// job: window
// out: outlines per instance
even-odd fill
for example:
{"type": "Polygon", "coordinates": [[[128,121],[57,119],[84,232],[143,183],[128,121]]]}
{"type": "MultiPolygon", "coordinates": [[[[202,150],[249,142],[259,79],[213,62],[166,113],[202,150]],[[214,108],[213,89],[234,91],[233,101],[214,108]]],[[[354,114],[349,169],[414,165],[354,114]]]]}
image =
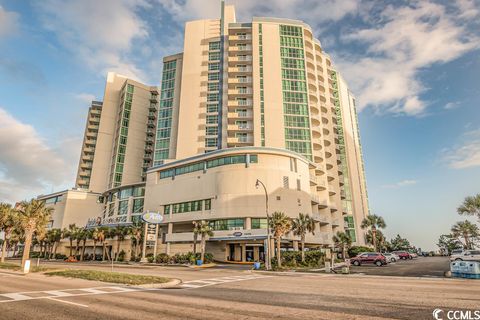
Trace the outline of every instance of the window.
{"type": "Polygon", "coordinates": [[[300,191],[301,191],[301,183],[300,179],[295,180],[297,181],[297,190],[300,191]]]}
{"type": "Polygon", "coordinates": [[[234,123],[238,126],[239,129],[248,129],[248,122],[245,120],[238,120],[234,123]]]}
{"type": "Polygon", "coordinates": [[[250,155],[250,163],[258,163],[258,155],[250,155]]]}
{"type": "Polygon", "coordinates": [[[236,133],[236,138],[237,138],[239,142],[243,142],[244,143],[248,142],[248,134],[246,133],[236,133]]]}
{"type": "Polygon", "coordinates": [[[122,200],[124,201],[120,201],[118,205],[118,215],[126,215],[128,212],[128,200],[122,200]]]}
{"type": "Polygon", "coordinates": [[[220,52],[216,51],[214,52],[209,52],[208,56],[209,61],[215,61],[220,60],[220,52]]]}
{"type": "Polygon", "coordinates": [[[303,127],[308,128],[309,126],[308,119],[307,117],[293,116],[284,116],[285,120],[285,126],[288,127],[303,127]]]}
{"type": "Polygon", "coordinates": [[[240,155],[238,156],[232,156],[215,159],[207,161],[207,168],[209,168],[231,164],[244,163],[246,162],[246,156],[244,155],[240,155]]]}
{"type": "Polygon", "coordinates": [[[288,176],[284,176],[283,179],[283,187],[288,189],[289,187],[289,178],[288,176]]]}
{"type": "Polygon", "coordinates": [[[133,202],[133,213],[139,213],[143,212],[144,200],[143,198],[138,198],[140,199],[134,199],[133,202]]]}
{"type": "Polygon", "coordinates": [[[211,135],[215,136],[218,135],[218,127],[216,126],[212,127],[206,127],[206,135],[209,136],[213,136],[211,135]]]}
{"type": "Polygon", "coordinates": [[[244,228],[244,219],[224,219],[222,220],[214,220],[209,222],[209,224],[212,228],[214,230],[240,230],[244,228]]]}
{"type": "Polygon", "coordinates": [[[133,189],[132,188],[129,188],[121,190],[119,195],[119,199],[124,199],[132,196],[133,189]]]}
{"type": "Polygon", "coordinates": [[[218,104],[207,104],[207,113],[213,113],[218,112],[219,106],[218,104]]]}
{"type": "Polygon", "coordinates": [[[195,211],[200,211],[202,210],[202,206],[203,200],[196,200],[194,201],[193,201],[178,203],[172,205],[173,209],[173,214],[180,213],[190,212],[195,211]]]}
{"type": "Polygon", "coordinates": [[[206,138],[205,141],[205,147],[217,147],[218,143],[218,139],[216,138],[206,138]]]}
{"type": "Polygon", "coordinates": [[[211,199],[206,199],[204,200],[205,210],[211,210],[211,199]]]}
{"type": "Polygon", "coordinates": [[[208,91],[219,91],[219,83],[217,82],[211,82],[213,83],[208,83],[207,88],[208,91]]]}
{"type": "Polygon", "coordinates": [[[209,63],[208,66],[208,71],[216,71],[220,70],[220,64],[218,63],[209,63]]]}
{"type": "Polygon", "coordinates": [[[210,42],[209,45],[209,50],[220,50],[220,42],[218,41],[214,42],[210,42]]]}
{"type": "Polygon", "coordinates": [[[207,115],[206,118],[206,123],[209,124],[217,124],[218,122],[218,116],[216,115],[207,115]]]}
{"type": "Polygon", "coordinates": [[[165,205],[164,208],[164,212],[165,216],[166,214],[170,214],[170,207],[172,206],[168,205],[165,205]]]}
{"type": "Polygon", "coordinates": [[[219,73],[209,73],[208,76],[208,81],[215,81],[219,80],[220,76],[219,73]]]}
{"type": "Polygon", "coordinates": [[[208,93],[207,96],[207,102],[214,102],[219,101],[219,94],[217,93],[208,93]]]}
{"type": "Polygon", "coordinates": [[[251,229],[267,229],[267,219],[265,218],[251,218],[251,229]]]}

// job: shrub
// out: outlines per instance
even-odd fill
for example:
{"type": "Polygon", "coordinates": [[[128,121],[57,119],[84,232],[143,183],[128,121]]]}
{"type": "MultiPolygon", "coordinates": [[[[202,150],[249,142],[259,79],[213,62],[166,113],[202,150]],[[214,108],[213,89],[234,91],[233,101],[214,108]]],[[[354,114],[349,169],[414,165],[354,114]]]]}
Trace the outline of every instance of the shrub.
{"type": "MultiPolygon", "coordinates": [[[[293,268],[301,266],[306,267],[320,267],[324,265],[325,258],[325,254],[319,250],[311,250],[309,251],[305,251],[305,262],[301,262],[301,251],[286,251],[281,253],[282,261],[282,266],[287,267],[293,268]]],[[[272,257],[271,264],[272,262],[272,268],[276,270],[278,263],[277,257],[272,257]]]]}
{"type": "Polygon", "coordinates": [[[171,259],[169,255],[165,253],[161,253],[157,255],[155,259],[156,261],[156,263],[164,263],[162,264],[170,263],[171,259]]]}
{"type": "Polygon", "coordinates": [[[57,253],[55,256],[55,259],[64,260],[68,257],[66,255],[57,253]]]}
{"type": "Polygon", "coordinates": [[[118,257],[118,261],[123,262],[125,260],[125,256],[126,254],[124,250],[121,250],[119,253],[118,257]]]}
{"type": "Polygon", "coordinates": [[[350,257],[354,257],[363,252],[373,252],[374,250],[373,248],[362,246],[352,246],[348,251],[349,258],[350,257]]]}

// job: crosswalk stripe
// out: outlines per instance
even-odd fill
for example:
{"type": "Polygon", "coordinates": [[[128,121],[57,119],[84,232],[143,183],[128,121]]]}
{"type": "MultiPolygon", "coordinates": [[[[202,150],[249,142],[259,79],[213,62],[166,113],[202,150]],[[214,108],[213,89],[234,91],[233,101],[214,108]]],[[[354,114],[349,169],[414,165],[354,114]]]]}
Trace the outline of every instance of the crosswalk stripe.
{"type": "Polygon", "coordinates": [[[1,294],[1,296],[14,300],[18,301],[23,300],[28,300],[32,298],[30,297],[22,294],[16,293],[10,293],[8,294],[1,294]]]}
{"type": "Polygon", "coordinates": [[[51,290],[53,291],[45,291],[45,293],[58,297],[65,297],[72,296],[73,294],[63,291],[55,290],[51,290]]]}

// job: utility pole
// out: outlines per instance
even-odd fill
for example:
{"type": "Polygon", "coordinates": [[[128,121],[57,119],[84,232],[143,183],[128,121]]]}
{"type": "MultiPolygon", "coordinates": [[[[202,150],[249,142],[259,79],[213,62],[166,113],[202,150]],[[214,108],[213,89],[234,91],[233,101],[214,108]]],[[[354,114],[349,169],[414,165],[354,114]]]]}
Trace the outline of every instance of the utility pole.
{"type": "Polygon", "coordinates": [[[267,236],[266,255],[266,259],[265,264],[266,270],[270,270],[271,268],[271,253],[270,246],[271,242],[270,233],[270,218],[268,208],[268,193],[266,187],[264,183],[258,179],[257,179],[255,185],[257,189],[260,185],[263,187],[265,195],[265,206],[267,221],[267,236]]]}

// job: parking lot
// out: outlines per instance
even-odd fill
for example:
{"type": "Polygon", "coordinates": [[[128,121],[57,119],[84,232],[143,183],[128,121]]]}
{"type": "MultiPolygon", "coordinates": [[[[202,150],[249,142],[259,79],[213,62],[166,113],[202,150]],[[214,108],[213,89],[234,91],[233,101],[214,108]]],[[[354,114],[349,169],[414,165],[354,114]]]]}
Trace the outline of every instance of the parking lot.
{"type": "Polygon", "coordinates": [[[421,257],[411,260],[402,260],[380,267],[371,264],[358,266],[351,266],[350,273],[371,275],[396,276],[419,277],[444,277],[444,273],[450,269],[449,265],[450,265],[449,257],[421,257]]]}

